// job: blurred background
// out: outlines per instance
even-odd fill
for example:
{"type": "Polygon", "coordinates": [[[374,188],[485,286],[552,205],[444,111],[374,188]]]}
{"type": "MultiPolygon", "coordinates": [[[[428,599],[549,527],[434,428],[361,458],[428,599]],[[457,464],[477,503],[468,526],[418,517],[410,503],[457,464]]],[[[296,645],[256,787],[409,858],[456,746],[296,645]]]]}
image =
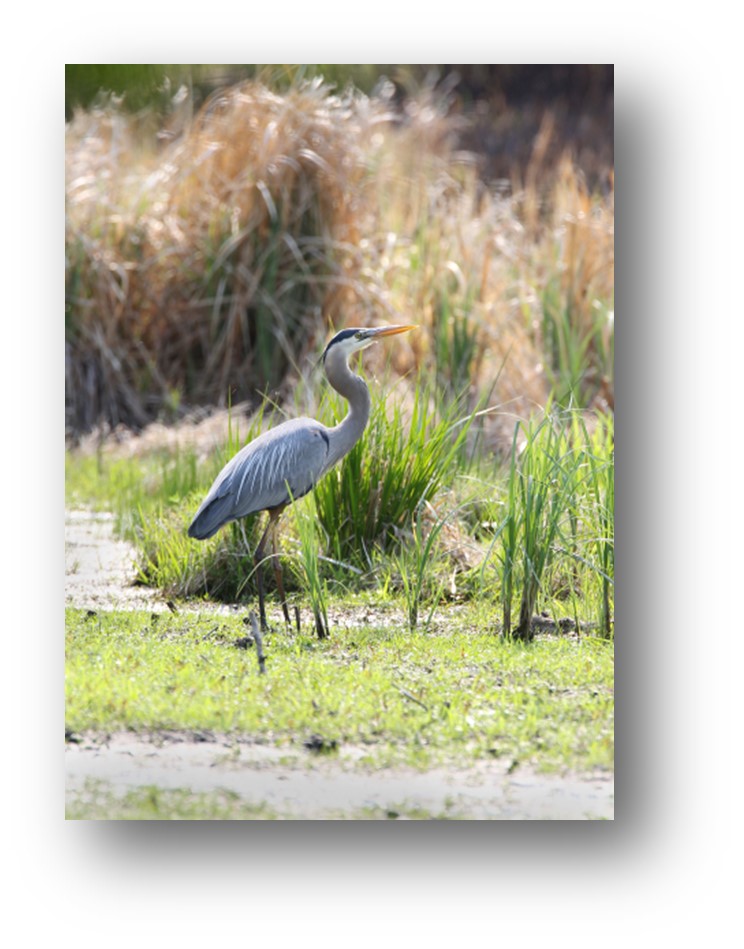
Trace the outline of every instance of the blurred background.
{"type": "MultiPolygon", "coordinates": [[[[415,321],[423,330],[395,349],[393,371],[412,380],[433,379],[442,398],[504,407],[485,422],[484,443],[497,454],[509,446],[515,417],[527,417],[553,399],[558,405],[603,412],[614,410],[614,170],[613,65],[66,65],[66,433],[72,444],[90,434],[140,432],[153,422],[167,424],[232,405],[256,406],[267,392],[280,405],[298,393],[330,332],[345,325],[415,321]]],[[[312,388],[304,388],[304,408],[313,402],[312,388]]]]}
{"type": "Polygon", "coordinates": [[[543,160],[553,165],[567,148],[591,185],[606,186],[614,163],[613,121],[614,109],[614,65],[478,65],[309,65],[305,66],[66,64],[66,118],[69,122],[76,108],[90,108],[105,89],[121,97],[130,111],[156,109],[163,117],[170,111],[172,91],[184,85],[189,91],[192,106],[199,107],[214,91],[250,78],[260,78],[276,88],[285,90],[300,77],[321,77],[341,88],[351,83],[370,96],[392,82],[399,106],[426,84],[437,84],[448,96],[451,110],[467,119],[460,132],[461,144],[478,155],[481,174],[489,180],[511,180],[516,171],[525,170],[533,156],[535,141],[544,121],[549,122],[550,132],[543,160]]]}

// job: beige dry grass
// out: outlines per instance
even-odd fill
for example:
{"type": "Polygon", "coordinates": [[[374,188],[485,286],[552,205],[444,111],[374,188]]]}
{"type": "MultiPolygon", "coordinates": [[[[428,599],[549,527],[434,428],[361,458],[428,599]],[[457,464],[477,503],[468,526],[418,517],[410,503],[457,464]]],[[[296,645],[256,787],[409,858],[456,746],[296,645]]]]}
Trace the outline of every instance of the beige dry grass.
{"type": "MultiPolygon", "coordinates": [[[[592,196],[567,158],[545,194],[537,169],[519,193],[503,194],[483,186],[471,156],[456,152],[456,121],[432,88],[397,111],[384,93],[373,99],[352,90],[338,96],[317,80],[279,94],[254,81],[217,93],[171,142],[162,146],[147,119],[126,117],[114,105],[78,115],[68,124],[66,154],[66,365],[68,433],[78,435],[101,423],[141,428],[153,420],[170,421],[195,405],[225,406],[229,401],[255,400],[258,390],[291,391],[304,355],[317,350],[331,327],[397,319],[419,323],[423,330],[393,354],[396,372],[418,369],[439,373],[446,382],[454,371],[453,334],[458,327],[473,344],[460,374],[504,410],[489,421],[494,448],[511,437],[512,419],[545,404],[552,381],[544,331],[546,294],[569,315],[578,338],[588,339],[587,403],[612,404],[612,379],[597,322],[614,303],[614,195],[592,196]]],[[[534,168],[544,163],[537,141],[534,168]]]]}

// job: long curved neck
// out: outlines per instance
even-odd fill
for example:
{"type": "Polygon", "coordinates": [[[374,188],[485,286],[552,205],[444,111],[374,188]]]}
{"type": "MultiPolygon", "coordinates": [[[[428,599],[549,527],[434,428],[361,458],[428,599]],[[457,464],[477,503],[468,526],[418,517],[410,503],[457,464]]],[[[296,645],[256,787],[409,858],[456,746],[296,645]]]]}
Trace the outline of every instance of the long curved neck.
{"type": "Polygon", "coordinates": [[[369,419],[371,402],[368,387],[362,378],[354,374],[349,368],[345,357],[341,354],[336,354],[331,351],[327,355],[325,368],[327,377],[334,389],[349,402],[349,410],[344,419],[336,426],[330,430],[330,446],[328,468],[348,453],[360,438],[369,419]]]}

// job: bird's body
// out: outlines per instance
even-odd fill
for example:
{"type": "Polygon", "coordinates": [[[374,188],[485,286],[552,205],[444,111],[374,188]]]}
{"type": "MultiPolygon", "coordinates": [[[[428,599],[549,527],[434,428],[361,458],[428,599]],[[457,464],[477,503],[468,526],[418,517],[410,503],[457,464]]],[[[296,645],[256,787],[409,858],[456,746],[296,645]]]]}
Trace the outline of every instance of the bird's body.
{"type": "Polygon", "coordinates": [[[295,418],[287,421],[257,437],[238,452],[225,466],[217,477],[189,527],[189,536],[202,540],[211,537],[224,525],[231,521],[265,510],[283,506],[307,494],[328,468],[330,443],[326,427],[309,418],[295,418]]]}
{"type": "MultiPolygon", "coordinates": [[[[349,370],[348,358],[381,337],[404,332],[414,327],[407,325],[364,329],[348,329],[336,334],[325,349],[323,360],[329,382],[349,403],[349,412],[339,425],[328,427],[311,418],[299,418],[286,421],[259,436],[244,447],[222,469],[196,513],[188,531],[190,537],[201,540],[211,537],[224,525],[234,520],[265,510],[269,511],[269,522],[255,554],[258,571],[259,604],[262,627],[266,627],[262,577],[260,566],[266,541],[281,513],[288,504],[308,493],[322,476],[346,454],[360,438],[369,419],[370,399],[366,382],[349,370]]],[[[285,616],[289,620],[275,547],[274,537],[274,564],[285,616]]]]}

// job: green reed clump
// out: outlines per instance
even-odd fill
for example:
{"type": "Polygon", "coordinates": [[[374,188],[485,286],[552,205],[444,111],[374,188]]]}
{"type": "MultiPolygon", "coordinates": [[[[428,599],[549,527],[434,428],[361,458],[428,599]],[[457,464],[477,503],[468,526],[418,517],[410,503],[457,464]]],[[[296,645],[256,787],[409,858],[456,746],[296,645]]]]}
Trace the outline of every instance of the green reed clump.
{"type": "Polygon", "coordinates": [[[586,476],[582,483],[584,490],[581,509],[578,516],[584,528],[587,563],[600,582],[600,617],[599,626],[601,634],[609,639],[613,635],[614,569],[615,565],[614,548],[614,431],[613,416],[600,416],[593,433],[588,432],[582,417],[577,415],[574,424],[574,438],[580,439],[584,447],[583,463],[586,476]]]}
{"type": "Polygon", "coordinates": [[[516,638],[528,639],[532,637],[532,623],[542,579],[553,553],[553,544],[563,515],[568,505],[575,475],[575,460],[571,453],[561,454],[560,435],[548,421],[534,432],[528,431],[528,443],[519,464],[517,486],[522,525],[521,566],[522,591],[518,624],[514,632],[516,638]]]}
{"type": "MultiPolygon", "coordinates": [[[[409,413],[395,399],[374,398],[369,423],[362,437],[349,454],[315,488],[318,517],[329,542],[331,557],[367,570],[373,566],[375,552],[384,552],[397,544],[402,532],[409,529],[417,510],[443,487],[451,484],[462,464],[461,453],[467,439],[472,416],[461,419],[457,403],[446,404],[438,414],[433,392],[423,385],[416,387],[409,413]]],[[[329,392],[321,409],[327,420],[339,417],[343,411],[340,399],[329,392]]]]}
{"type": "Polygon", "coordinates": [[[303,592],[309,599],[315,622],[316,633],[320,639],[327,638],[329,631],[329,624],[327,608],[328,596],[327,583],[321,564],[321,547],[319,535],[320,529],[317,517],[315,499],[312,493],[295,508],[295,524],[299,546],[298,554],[294,562],[300,571],[303,592]]]}
{"type": "Polygon", "coordinates": [[[612,331],[612,311],[597,301],[594,306],[583,319],[576,317],[570,301],[562,299],[558,282],[554,279],[543,292],[541,332],[546,361],[546,371],[559,405],[566,407],[571,405],[588,406],[597,395],[609,392],[614,376],[614,335],[612,331]]]}
{"type": "Polygon", "coordinates": [[[429,609],[424,622],[425,627],[430,624],[436,609],[442,600],[447,578],[446,571],[449,565],[443,541],[443,533],[448,523],[455,521],[459,513],[458,508],[440,515],[429,502],[421,502],[412,520],[411,529],[394,560],[404,594],[409,628],[413,630],[418,626],[421,607],[428,604],[429,609]]]}
{"type": "Polygon", "coordinates": [[[598,585],[600,590],[599,627],[604,635],[610,636],[614,566],[614,466],[612,416],[599,416],[592,436],[578,412],[554,418],[549,412],[541,421],[518,425],[515,429],[508,473],[494,536],[481,575],[494,556],[499,575],[504,636],[531,641],[534,635],[534,620],[540,598],[553,607],[556,598],[590,601],[598,585]],[[518,621],[513,625],[513,607],[518,600],[518,621]]]}

